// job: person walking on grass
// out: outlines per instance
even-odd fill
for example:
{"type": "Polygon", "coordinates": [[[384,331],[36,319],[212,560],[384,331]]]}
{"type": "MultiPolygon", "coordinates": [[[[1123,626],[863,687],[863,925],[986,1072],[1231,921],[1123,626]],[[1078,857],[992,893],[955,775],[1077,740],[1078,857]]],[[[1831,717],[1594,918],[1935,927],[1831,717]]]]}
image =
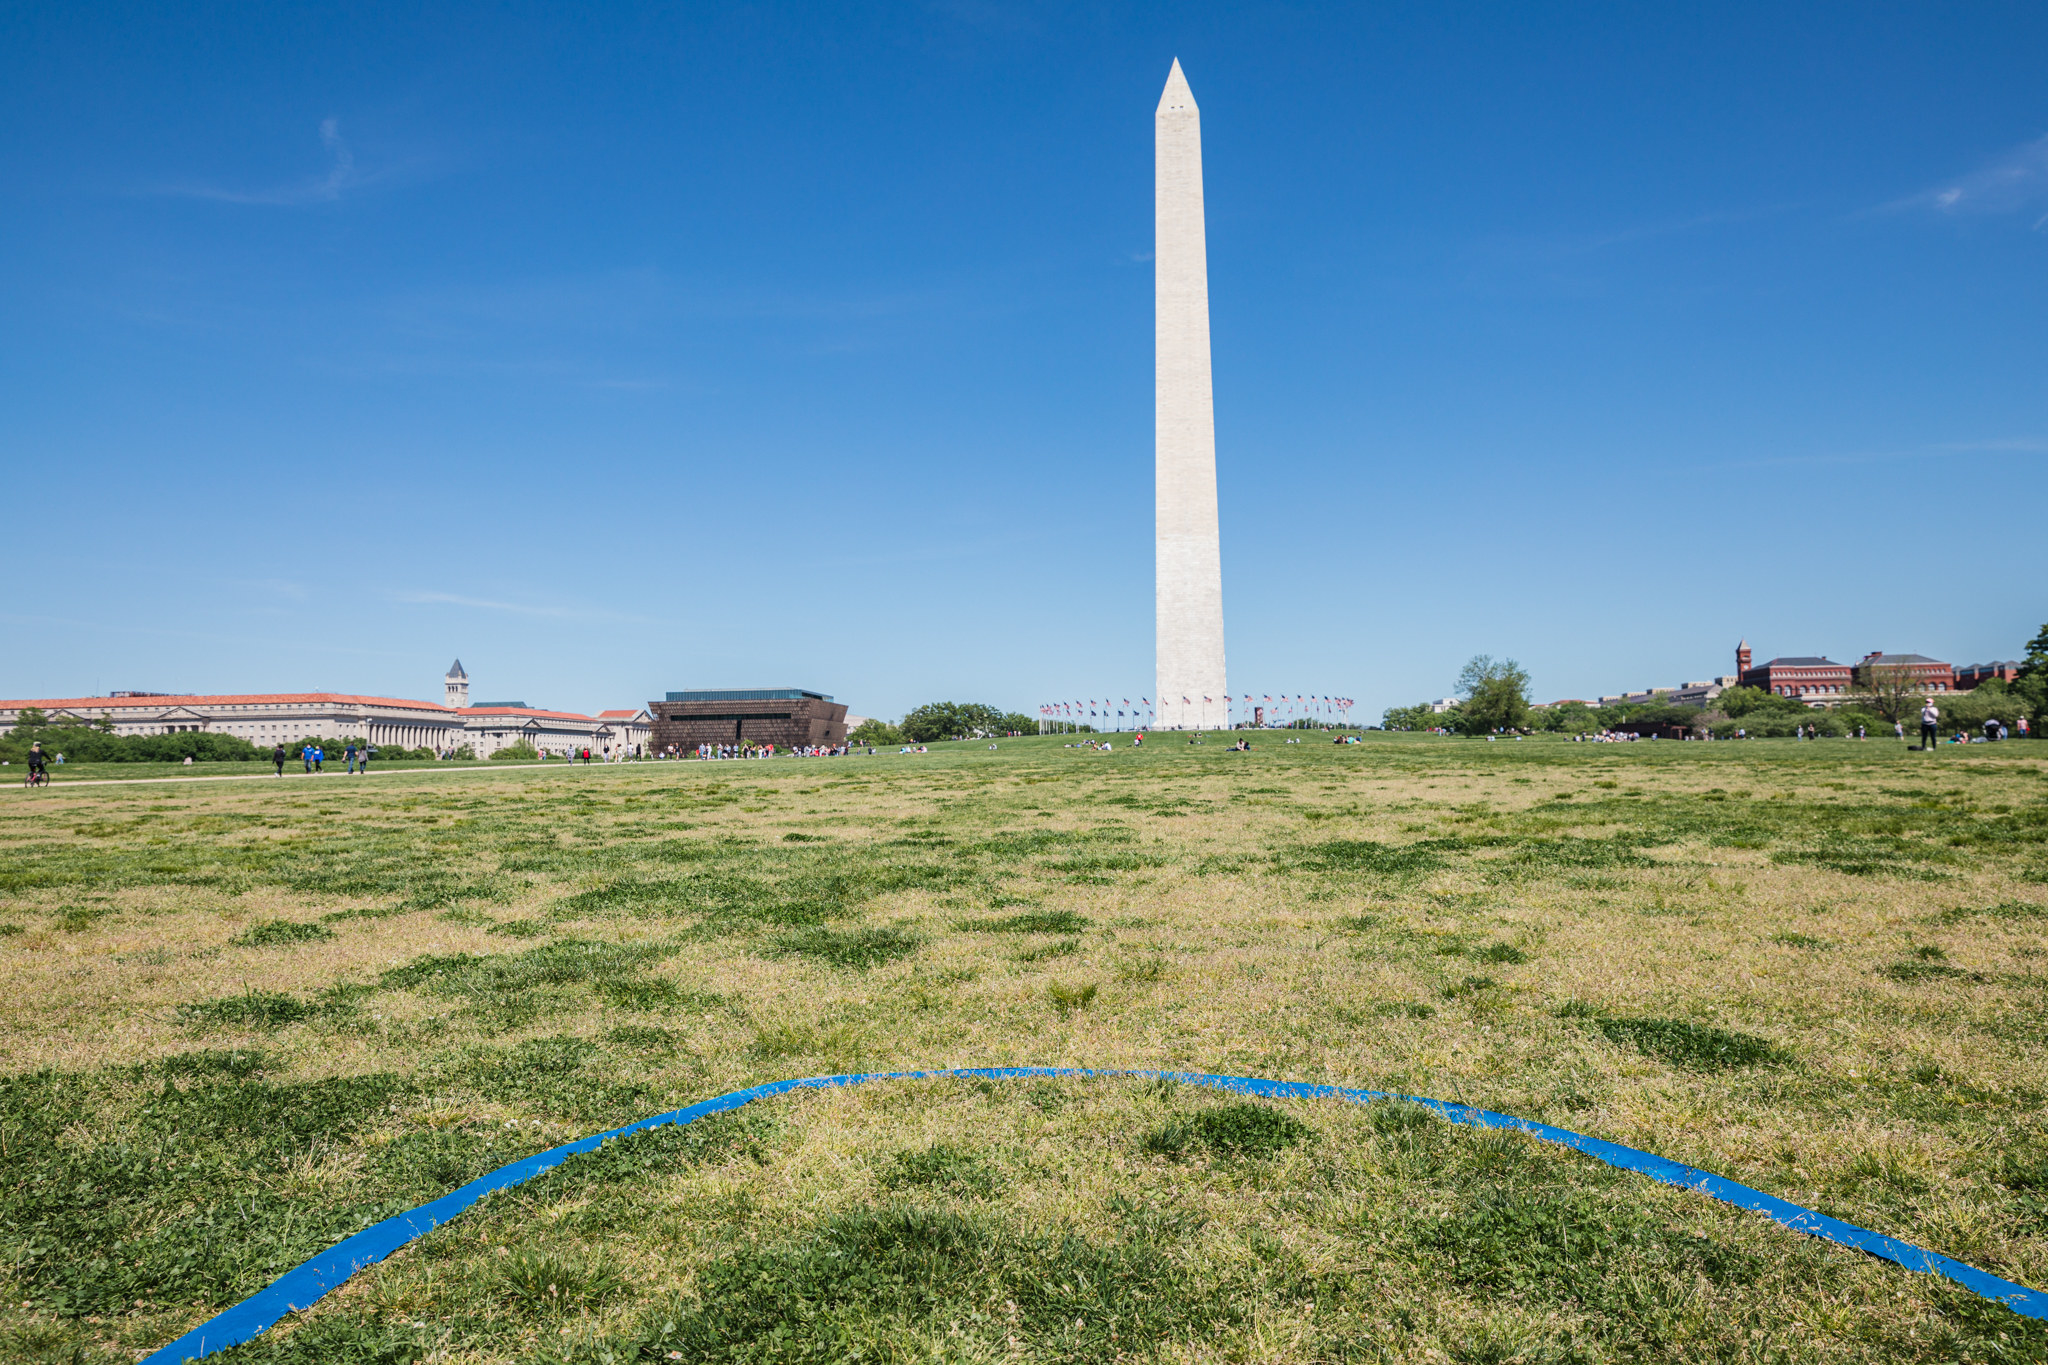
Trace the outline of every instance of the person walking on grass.
{"type": "Polygon", "coordinates": [[[316,774],[324,773],[324,746],[316,744],[313,748],[312,754],[313,758],[313,769],[316,774]]]}
{"type": "Polygon", "coordinates": [[[347,774],[353,775],[356,770],[357,750],[355,744],[352,740],[347,743],[345,750],[346,768],[347,774]]]}
{"type": "Polygon", "coordinates": [[[301,758],[304,772],[310,774],[313,769],[313,748],[309,743],[302,746],[301,758]]]}
{"type": "Polygon", "coordinates": [[[1938,743],[1938,727],[1940,712],[1930,697],[1923,706],[1920,719],[1921,747],[1922,752],[1931,752],[1938,743]]]}
{"type": "Polygon", "coordinates": [[[282,743],[278,742],[275,746],[271,757],[276,770],[275,775],[281,778],[283,766],[286,760],[286,752],[282,743]]]}

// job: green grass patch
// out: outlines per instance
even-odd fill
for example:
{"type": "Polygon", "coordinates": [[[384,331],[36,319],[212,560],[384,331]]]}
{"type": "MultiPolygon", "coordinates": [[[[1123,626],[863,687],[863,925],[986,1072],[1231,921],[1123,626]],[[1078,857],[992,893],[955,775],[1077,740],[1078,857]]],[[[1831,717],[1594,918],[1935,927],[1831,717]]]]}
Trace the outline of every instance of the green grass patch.
{"type": "Polygon", "coordinates": [[[863,927],[840,930],[822,926],[812,926],[774,941],[775,951],[821,962],[836,968],[863,971],[913,955],[923,943],[922,937],[910,931],[893,927],[863,927]]]}
{"type": "Polygon", "coordinates": [[[1058,934],[1079,934],[1092,927],[1089,919],[1073,911],[1056,910],[1052,911],[1031,911],[1004,917],[961,921],[954,927],[963,932],[1058,934]]]}
{"type": "Polygon", "coordinates": [[[297,922],[280,919],[271,919],[252,925],[230,941],[239,947],[270,947],[331,940],[335,937],[333,931],[317,923],[297,922]]]}
{"type": "Polygon", "coordinates": [[[1788,1063],[1792,1058],[1788,1052],[1763,1038],[1696,1022],[1647,1018],[1594,1017],[1593,1024],[1609,1041],[1621,1046],[1627,1046],[1681,1068],[1706,1071],[1788,1063]]]}

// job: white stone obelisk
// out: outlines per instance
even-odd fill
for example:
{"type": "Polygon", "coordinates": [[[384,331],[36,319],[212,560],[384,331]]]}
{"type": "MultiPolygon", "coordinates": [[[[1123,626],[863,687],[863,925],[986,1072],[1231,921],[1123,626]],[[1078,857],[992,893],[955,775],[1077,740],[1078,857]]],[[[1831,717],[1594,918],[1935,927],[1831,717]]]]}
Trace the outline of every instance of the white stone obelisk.
{"type": "Polygon", "coordinates": [[[1155,119],[1156,458],[1155,463],[1157,721],[1162,728],[1227,727],[1229,716],[1224,644],[1199,112],[1177,59],[1172,66],[1155,119]]]}

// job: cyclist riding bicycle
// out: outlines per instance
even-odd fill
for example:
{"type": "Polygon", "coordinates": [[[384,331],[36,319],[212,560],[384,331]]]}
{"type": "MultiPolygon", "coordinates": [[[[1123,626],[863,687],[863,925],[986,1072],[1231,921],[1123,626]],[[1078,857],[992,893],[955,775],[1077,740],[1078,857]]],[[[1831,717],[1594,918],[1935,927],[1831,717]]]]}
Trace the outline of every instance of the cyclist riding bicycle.
{"type": "Polygon", "coordinates": [[[28,757],[29,775],[28,781],[30,785],[38,785],[48,780],[47,757],[41,747],[40,742],[34,742],[31,747],[28,757]]]}

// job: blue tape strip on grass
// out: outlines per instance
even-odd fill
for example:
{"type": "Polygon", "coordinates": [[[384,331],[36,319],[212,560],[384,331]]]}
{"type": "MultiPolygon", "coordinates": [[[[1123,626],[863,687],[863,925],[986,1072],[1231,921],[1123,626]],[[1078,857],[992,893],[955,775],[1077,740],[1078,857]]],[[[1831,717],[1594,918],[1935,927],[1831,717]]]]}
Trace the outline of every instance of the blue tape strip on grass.
{"type": "Polygon", "coordinates": [[[2048,1293],[2021,1286],[1941,1254],[1831,1218],[1722,1177],[1626,1146],[1454,1102],[1318,1084],[1169,1071],[1078,1068],[1004,1067],[841,1075],[782,1080],[738,1091],[573,1141],[505,1166],[420,1207],[367,1228],[285,1274],[274,1283],[145,1358],[139,1365],[180,1365],[252,1339],[290,1312],[308,1307],[354,1275],[463,1212],[491,1192],[519,1185],[606,1141],[662,1125],[683,1124],[792,1091],[881,1081],[941,1078],[1120,1077],[1161,1078],[1267,1098],[1337,1098],[1356,1103],[1392,1099],[1423,1105],[1453,1122],[1484,1128],[1512,1129],[1578,1150],[1607,1164],[1766,1215],[1790,1229],[1859,1250],[1917,1272],[1941,1275],[2028,1318],[2048,1318],[2048,1293]]]}

